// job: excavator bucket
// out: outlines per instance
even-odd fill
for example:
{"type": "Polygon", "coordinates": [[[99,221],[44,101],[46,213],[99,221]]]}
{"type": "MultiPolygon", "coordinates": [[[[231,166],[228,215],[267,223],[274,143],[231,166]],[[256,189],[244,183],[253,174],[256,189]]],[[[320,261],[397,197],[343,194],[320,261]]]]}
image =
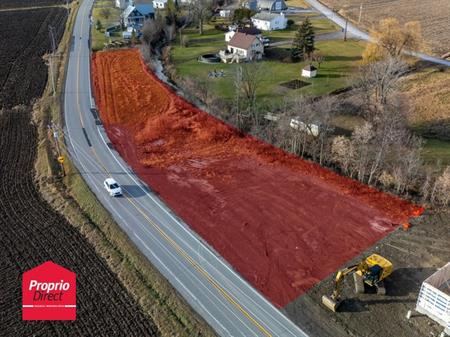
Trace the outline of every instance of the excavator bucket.
{"type": "Polygon", "coordinates": [[[336,312],[340,304],[340,301],[333,300],[331,297],[324,295],[322,297],[322,304],[332,311],[335,312],[336,312]]]}

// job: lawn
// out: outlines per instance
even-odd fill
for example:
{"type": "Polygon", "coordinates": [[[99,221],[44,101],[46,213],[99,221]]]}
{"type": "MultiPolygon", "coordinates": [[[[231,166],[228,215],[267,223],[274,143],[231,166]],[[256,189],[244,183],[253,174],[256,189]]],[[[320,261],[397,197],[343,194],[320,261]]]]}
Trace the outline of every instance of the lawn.
{"type": "Polygon", "coordinates": [[[432,166],[436,166],[443,169],[450,164],[450,141],[444,141],[436,139],[429,138],[425,140],[424,148],[422,152],[422,159],[428,164],[432,166]]]}
{"type": "Polygon", "coordinates": [[[310,8],[310,5],[304,0],[286,0],[285,2],[288,7],[293,7],[306,8],[310,8]]]}
{"type": "Polygon", "coordinates": [[[105,29],[110,26],[120,23],[120,18],[121,10],[115,7],[113,0],[99,0],[95,1],[92,13],[93,25],[91,30],[92,48],[94,50],[101,50],[104,46],[110,42],[118,40],[122,40],[121,32],[117,32],[113,33],[111,37],[105,37],[105,29]],[[109,17],[105,17],[101,11],[105,8],[109,9],[110,13],[109,17]],[[96,29],[97,20],[101,20],[100,21],[103,27],[100,31],[96,29]]]}
{"type": "MultiPolygon", "coordinates": [[[[284,40],[292,40],[299,28],[302,21],[306,19],[307,16],[311,16],[308,14],[296,14],[287,16],[287,17],[295,22],[292,26],[287,29],[283,30],[271,31],[267,32],[263,32],[263,35],[270,38],[272,42],[276,42],[284,40]]],[[[341,28],[328,19],[320,17],[314,17],[309,19],[314,28],[316,36],[317,35],[329,33],[336,32],[341,30],[341,28]]]]}
{"type": "MultiPolygon", "coordinates": [[[[365,43],[354,41],[331,40],[333,41],[321,41],[316,43],[317,50],[325,56],[325,62],[321,64],[317,77],[313,79],[300,79],[310,84],[300,89],[288,89],[279,85],[300,78],[300,71],[307,62],[293,63],[284,63],[279,61],[289,56],[289,48],[276,47],[267,49],[267,57],[260,63],[262,68],[259,89],[257,93],[259,98],[269,100],[280,104],[286,95],[291,96],[302,94],[320,95],[325,94],[348,85],[348,75],[357,69],[365,43]]],[[[197,61],[199,55],[209,53],[216,53],[221,49],[225,48],[224,34],[210,27],[206,27],[205,34],[201,37],[195,32],[187,30],[183,33],[189,36],[190,42],[188,47],[182,48],[178,44],[174,44],[171,55],[179,76],[190,77],[206,82],[213,93],[218,96],[225,99],[232,99],[234,90],[233,83],[237,64],[204,64],[197,61]],[[214,70],[224,70],[225,74],[224,78],[209,78],[208,73],[214,70]]]]}

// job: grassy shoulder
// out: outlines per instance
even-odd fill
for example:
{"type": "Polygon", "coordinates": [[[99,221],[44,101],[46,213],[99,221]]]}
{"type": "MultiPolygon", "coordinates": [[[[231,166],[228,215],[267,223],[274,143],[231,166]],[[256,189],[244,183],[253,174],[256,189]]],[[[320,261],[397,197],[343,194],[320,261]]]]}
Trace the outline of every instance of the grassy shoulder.
{"type": "Polygon", "coordinates": [[[408,117],[409,124],[414,131],[425,137],[423,156],[424,161],[429,164],[443,168],[450,164],[450,70],[434,66],[427,66],[419,69],[405,78],[402,84],[402,90],[411,102],[411,112],[408,117]]]}
{"type": "MultiPolygon", "coordinates": [[[[215,336],[215,334],[202,318],[196,314],[162,275],[150,263],[138,250],[92,193],[80,174],[70,160],[64,146],[64,140],[60,139],[59,145],[63,154],[66,159],[64,164],[66,173],[65,177],[61,178],[61,168],[56,160],[55,146],[49,133],[47,126],[50,121],[62,126],[61,96],[53,97],[48,84],[42,99],[35,106],[34,120],[38,128],[39,136],[39,141],[35,166],[37,183],[43,196],[51,205],[68,219],[70,223],[80,231],[94,247],[97,253],[104,258],[113,272],[118,275],[120,280],[142,309],[156,324],[161,336],[215,336]]],[[[78,4],[74,2],[71,15],[67,23],[65,33],[59,45],[59,51],[62,56],[57,67],[57,91],[61,94],[63,90],[65,72],[74,21],[78,8],[78,4]]]]}

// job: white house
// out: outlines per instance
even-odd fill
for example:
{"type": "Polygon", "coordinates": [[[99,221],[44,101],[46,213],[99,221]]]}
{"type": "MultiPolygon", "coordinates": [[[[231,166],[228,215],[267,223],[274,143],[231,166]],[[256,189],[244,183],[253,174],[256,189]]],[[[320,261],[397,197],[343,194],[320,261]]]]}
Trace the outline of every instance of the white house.
{"type": "Polygon", "coordinates": [[[285,29],[287,26],[287,20],[283,12],[279,14],[267,12],[260,12],[251,18],[253,25],[257,28],[264,31],[279,30],[285,29]]]}
{"type": "Polygon", "coordinates": [[[115,0],[115,6],[123,10],[124,9],[128,7],[131,3],[131,1],[129,0],[115,0]]]}
{"type": "Polygon", "coordinates": [[[254,35],[258,37],[259,38],[261,38],[261,32],[259,29],[252,27],[242,27],[244,28],[239,28],[231,29],[226,33],[225,34],[225,41],[228,42],[229,42],[236,32],[239,32],[250,35],[254,35]]]}
{"type": "Polygon", "coordinates": [[[311,78],[316,77],[317,73],[317,69],[315,66],[311,65],[307,65],[302,69],[302,73],[301,76],[304,77],[311,78]]]}
{"type": "Polygon", "coordinates": [[[219,54],[223,62],[230,63],[235,61],[239,63],[240,62],[258,60],[262,58],[264,51],[264,47],[262,43],[259,38],[254,35],[247,34],[239,32],[236,32],[228,43],[226,51],[220,51],[219,54]]]}
{"type": "Polygon", "coordinates": [[[135,5],[129,5],[126,9],[121,15],[123,24],[128,27],[132,27],[138,30],[143,26],[146,20],[154,18],[154,9],[152,4],[137,4],[135,5]]]}
{"type": "Polygon", "coordinates": [[[163,9],[166,7],[167,3],[168,0],[153,0],[153,6],[156,10],[156,8],[163,9]]]}

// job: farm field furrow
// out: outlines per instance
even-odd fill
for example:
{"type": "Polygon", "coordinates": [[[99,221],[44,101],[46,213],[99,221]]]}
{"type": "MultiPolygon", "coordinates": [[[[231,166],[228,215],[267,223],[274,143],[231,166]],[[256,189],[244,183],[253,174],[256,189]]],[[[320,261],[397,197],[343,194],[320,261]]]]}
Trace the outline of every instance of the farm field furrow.
{"type": "Polygon", "coordinates": [[[61,5],[65,5],[68,1],[69,3],[73,0],[67,0],[69,1],[63,0],[1,0],[0,3],[0,10],[5,9],[20,8],[35,7],[42,6],[61,5]]]}
{"type": "Polygon", "coordinates": [[[109,269],[105,261],[97,256],[94,249],[78,231],[56,212],[41,198],[33,180],[34,175],[33,168],[36,150],[36,130],[30,121],[31,112],[26,108],[16,110],[3,110],[0,116],[0,186],[0,234],[3,243],[0,252],[2,283],[0,311],[2,312],[2,335],[8,336],[53,335],[76,336],[118,336],[125,331],[131,336],[156,336],[156,329],[149,319],[143,314],[118,280],[109,269]],[[21,277],[22,273],[48,260],[51,260],[72,270],[77,274],[77,320],[69,325],[62,322],[22,322],[20,315],[21,295],[21,277]]]}
{"type": "Polygon", "coordinates": [[[321,0],[322,3],[337,11],[342,10],[345,15],[355,22],[359,20],[360,9],[362,4],[361,25],[368,29],[373,29],[382,18],[391,17],[397,18],[402,24],[409,21],[420,21],[425,42],[432,52],[439,56],[444,54],[450,52],[450,32],[448,28],[450,15],[450,2],[447,0],[379,0],[375,1],[369,0],[321,0]]]}
{"type": "Polygon", "coordinates": [[[68,12],[62,8],[44,8],[32,10],[0,12],[0,107],[11,107],[18,104],[27,105],[31,100],[40,96],[46,84],[47,78],[47,67],[42,56],[51,50],[49,34],[49,24],[55,28],[55,38],[58,42],[63,33],[68,12]]]}
{"type": "Polygon", "coordinates": [[[302,294],[342,265],[397,228],[399,224],[420,213],[421,208],[391,195],[380,192],[311,163],[288,154],[274,147],[239,132],[198,109],[176,95],[147,70],[137,49],[95,53],[93,64],[94,86],[100,113],[110,139],[118,151],[149,186],[162,196],[166,203],[230,263],[246,279],[276,305],[282,307],[302,294]]]}
{"type": "Polygon", "coordinates": [[[49,49],[48,23],[54,25],[59,40],[64,30],[66,15],[65,10],[57,8],[46,9],[0,12],[0,82],[0,229],[1,246],[0,253],[0,278],[2,286],[0,290],[1,336],[125,336],[158,336],[157,328],[150,318],[145,315],[117,277],[109,268],[105,260],[99,257],[94,248],[81,233],[43,199],[37,187],[34,168],[37,149],[37,129],[32,120],[32,102],[42,95],[47,79],[47,69],[42,59],[43,54],[49,49]],[[49,260],[51,260],[76,273],[77,293],[77,319],[73,322],[49,321],[22,321],[21,313],[22,299],[22,273],[49,260]]]}

